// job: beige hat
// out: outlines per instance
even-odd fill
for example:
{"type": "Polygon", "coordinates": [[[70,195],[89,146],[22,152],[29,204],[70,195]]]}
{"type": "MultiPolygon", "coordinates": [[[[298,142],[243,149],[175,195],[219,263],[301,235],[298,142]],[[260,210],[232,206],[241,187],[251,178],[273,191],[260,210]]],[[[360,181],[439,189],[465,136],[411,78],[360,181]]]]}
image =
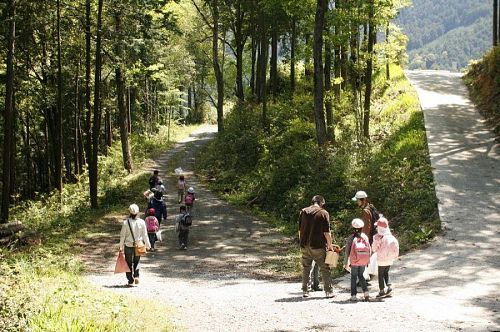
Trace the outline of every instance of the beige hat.
{"type": "Polygon", "coordinates": [[[354,218],[356,219],[353,219],[351,225],[352,223],[352,227],[358,229],[358,228],[362,228],[364,227],[364,223],[362,219],[358,218],[354,218]]]}
{"type": "Polygon", "coordinates": [[[130,214],[135,215],[137,215],[139,212],[139,208],[137,204],[132,204],[129,206],[129,210],[130,214]]]}
{"type": "Polygon", "coordinates": [[[365,191],[358,191],[352,199],[354,201],[358,201],[356,200],[366,198],[368,197],[365,191]]]}

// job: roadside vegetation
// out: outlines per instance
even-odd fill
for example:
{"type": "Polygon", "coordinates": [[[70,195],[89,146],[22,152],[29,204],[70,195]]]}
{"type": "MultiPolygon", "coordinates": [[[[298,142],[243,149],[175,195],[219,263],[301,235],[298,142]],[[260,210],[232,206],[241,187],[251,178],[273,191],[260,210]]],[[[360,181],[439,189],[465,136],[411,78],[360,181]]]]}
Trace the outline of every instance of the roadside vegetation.
{"type": "MultiPolygon", "coordinates": [[[[335,142],[326,148],[318,147],[315,140],[314,123],[311,111],[313,99],[307,92],[295,95],[290,99],[284,96],[268,106],[271,121],[268,132],[261,129],[258,107],[250,102],[235,107],[227,117],[225,131],[210,144],[198,160],[198,171],[204,175],[211,188],[230,202],[256,210],[292,238],[297,237],[297,220],[300,209],[308,205],[313,194],[322,194],[326,199],[336,243],[341,244],[350,231],[350,221],[361,213],[351,198],[357,190],[366,190],[370,198],[380,212],[387,216],[404,252],[429,241],[441,230],[432,174],[428,153],[423,117],[416,93],[404,76],[402,69],[391,65],[392,80],[386,82],[385,75],[375,76],[374,107],[372,116],[371,141],[354,139],[356,132],[354,114],[348,111],[347,100],[342,99],[337,105],[334,117],[336,121],[335,142]]],[[[298,252],[292,245],[290,258],[294,260],[298,252]]],[[[293,268],[297,264],[288,264],[293,268]]]]}
{"type": "MultiPolygon", "coordinates": [[[[97,246],[103,230],[112,228],[105,220],[108,215],[125,215],[129,203],[142,201],[142,193],[150,173],[139,169],[130,175],[123,169],[119,141],[110,150],[108,156],[101,158],[99,168],[101,172],[99,187],[100,209],[92,210],[88,203],[88,182],[82,180],[75,184],[67,184],[63,191],[64,206],[60,208],[57,195],[45,196],[33,201],[22,202],[13,208],[13,220],[21,220],[27,227],[29,234],[19,234],[19,238],[5,247],[0,248],[0,331],[119,331],[144,330],[167,331],[171,329],[168,319],[169,308],[146,301],[137,300],[96,289],[82,275],[86,270],[77,257],[85,250],[99,250],[100,248],[80,245],[95,238],[97,246]]],[[[194,130],[195,126],[176,126],[171,129],[171,141],[167,143],[167,129],[162,127],[156,137],[136,136],[131,137],[135,165],[143,165],[162,152],[172,147],[174,143],[194,130]]],[[[117,246],[119,240],[116,232],[117,246]]]]}
{"type": "Polygon", "coordinates": [[[464,77],[464,81],[469,89],[470,95],[473,100],[478,106],[479,111],[493,128],[498,139],[500,139],[500,45],[491,49],[481,60],[472,62],[469,67],[467,72],[464,77]]]}

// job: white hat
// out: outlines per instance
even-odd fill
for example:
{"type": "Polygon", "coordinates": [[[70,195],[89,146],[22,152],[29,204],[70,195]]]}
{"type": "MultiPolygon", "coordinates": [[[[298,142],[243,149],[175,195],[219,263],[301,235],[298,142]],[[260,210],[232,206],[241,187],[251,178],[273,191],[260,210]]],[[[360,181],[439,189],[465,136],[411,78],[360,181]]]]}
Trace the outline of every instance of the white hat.
{"type": "Polygon", "coordinates": [[[354,201],[358,201],[356,200],[366,198],[368,197],[365,191],[358,191],[352,199],[354,201]]]}
{"type": "Polygon", "coordinates": [[[187,191],[189,193],[194,193],[194,188],[193,187],[189,187],[187,191]]]}
{"type": "Polygon", "coordinates": [[[132,204],[129,206],[129,210],[130,214],[135,215],[137,215],[139,212],[139,208],[137,204],[132,204]]]}
{"type": "Polygon", "coordinates": [[[364,227],[364,223],[362,219],[356,218],[354,220],[353,218],[351,225],[352,223],[352,227],[358,229],[358,228],[362,228],[364,227]]]}
{"type": "Polygon", "coordinates": [[[388,227],[388,223],[389,223],[387,219],[384,217],[380,217],[376,223],[375,222],[375,226],[383,228],[387,228],[388,227]]]}

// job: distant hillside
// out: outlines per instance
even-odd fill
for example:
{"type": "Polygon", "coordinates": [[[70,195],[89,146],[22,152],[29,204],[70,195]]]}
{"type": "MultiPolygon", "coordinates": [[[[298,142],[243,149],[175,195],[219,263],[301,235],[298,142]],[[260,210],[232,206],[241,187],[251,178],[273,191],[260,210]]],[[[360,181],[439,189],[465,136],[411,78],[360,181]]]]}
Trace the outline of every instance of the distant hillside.
{"type": "Polygon", "coordinates": [[[481,0],[413,0],[413,6],[401,10],[397,22],[409,38],[408,48],[409,54],[409,68],[459,70],[465,68],[470,59],[480,58],[491,46],[491,1],[481,0]]]}

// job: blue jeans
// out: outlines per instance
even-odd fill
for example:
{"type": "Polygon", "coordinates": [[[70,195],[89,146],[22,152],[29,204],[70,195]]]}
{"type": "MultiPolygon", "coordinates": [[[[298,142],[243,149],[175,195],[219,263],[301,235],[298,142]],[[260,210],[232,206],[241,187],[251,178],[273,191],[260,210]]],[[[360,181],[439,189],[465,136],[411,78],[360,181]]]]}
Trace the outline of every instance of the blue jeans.
{"type": "Polygon", "coordinates": [[[154,249],[155,247],[155,243],[157,238],[156,237],[156,233],[148,233],[149,240],[151,245],[151,248],[154,249]]]}
{"type": "Polygon", "coordinates": [[[134,282],[134,278],[138,278],[139,276],[139,266],[140,256],[136,256],[135,253],[135,249],[136,248],[132,247],[125,246],[124,250],[125,252],[125,257],[127,264],[132,272],[126,272],[126,276],[128,280],[128,283],[131,284],[134,282]]]}
{"type": "Polygon", "coordinates": [[[367,284],[365,279],[363,275],[365,268],[365,266],[351,266],[351,296],[353,296],[357,295],[357,279],[359,278],[362,290],[365,292],[369,291],[368,290],[367,284]]]}

